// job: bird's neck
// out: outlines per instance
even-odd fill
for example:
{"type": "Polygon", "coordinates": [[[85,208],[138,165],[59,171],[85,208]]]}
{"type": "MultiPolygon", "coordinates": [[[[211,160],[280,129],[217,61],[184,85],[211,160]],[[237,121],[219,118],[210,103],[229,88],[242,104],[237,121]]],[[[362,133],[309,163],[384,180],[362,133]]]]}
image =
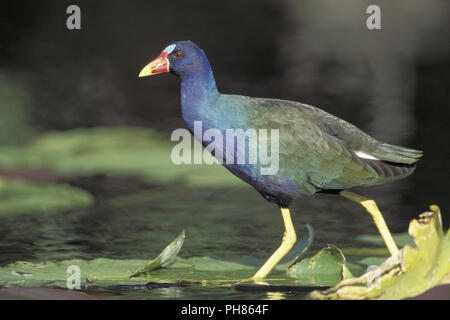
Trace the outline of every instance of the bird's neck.
{"type": "Polygon", "coordinates": [[[181,80],[181,92],[182,114],[185,121],[190,129],[194,121],[203,121],[200,108],[203,107],[214,106],[220,94],[217,89],[212,71],[208,63],[206,62],[202,69],[193,74],[183,75],[180,76],[181,80]]]}

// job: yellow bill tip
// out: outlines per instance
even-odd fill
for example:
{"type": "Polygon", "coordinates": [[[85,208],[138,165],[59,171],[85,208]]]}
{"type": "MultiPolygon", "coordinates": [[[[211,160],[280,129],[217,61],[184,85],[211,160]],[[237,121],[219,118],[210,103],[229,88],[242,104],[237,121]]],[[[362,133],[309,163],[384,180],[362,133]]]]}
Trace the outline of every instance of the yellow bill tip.
{"type": "Polygon", "coordinates": [[[140,72],[138,76],[139,78],[146,77],[152,75],[152,68],[148,65],[144,67],[140,72]]]}
{"type": "Polygon", "coordinates": [[[162,73],[169,72],[169,62],[167,58],[167,52],[162,52],[159,57],[158,57],[143,68],[139,74],[139,77],[143,77],[150,76],[156,74],[162,73]]]}

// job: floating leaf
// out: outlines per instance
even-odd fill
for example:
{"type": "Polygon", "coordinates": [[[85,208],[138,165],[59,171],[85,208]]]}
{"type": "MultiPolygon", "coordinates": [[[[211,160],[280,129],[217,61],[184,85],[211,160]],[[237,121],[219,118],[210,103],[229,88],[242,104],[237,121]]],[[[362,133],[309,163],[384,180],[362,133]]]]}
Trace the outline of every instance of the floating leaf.
{"type": "Polygon", "coordinates": [[[318,299],[402,299],[416,296],[433,287],[446,283],[450,283],[450,231],[445,235],[443,231],[440,211],[438,207],[433,205],[430,212],[426,212],[420,215],[418,219],[411,222],[409,228],[409,233],[414,239],[415,247],[408,245],[401,249],[398,254],[389,258],[377,268],[366,273],[358,278],[344,280],[334,287],[323,292],[315,291],[311,293],[312,297],[318,299]]]}
{"type": "Polygon", "coordinates": [[[130,279],[128,275],[135,269],[144,264],[146,260],[119,260],[99,258],[92,260],[75,259],[56,262],[17,262],[0,268],[0,285],[9,285],[13,284],[23,286],[44,286],[48,285],[66,288],[66,279],[68,275],[68,266],[79,266],[81,273],[81,277],[82,283],[90,283],[98,281],[126,281],[127,284],[138,283],[142,283],[142,280],[130,279]]]}
{"type": "MultiPolygon", "coordinates": [[[[178,257],[173,261],[180,250],[185,237],[184,230],[174,241],[165,248],[157,258],[149,262],[144,260],[125,260],[105,259],[101,258],[87,261],[78,259],[56,262],[44,262],[40,263],[24,262],[19,262],[0,268],[0,285],[11,284],[26,286],[43,286],[48,285],[66,287],[65,279],[67,275],[66,271],[69,266],[76,265],[80,267],[83,286],[138,285],[142,285],[150,281],[164,283],[178,283],[180,279],[188,283],[196,283],[217,285],[227,281],[232,284],[238,280],[247,279],[252,276],[264,261],[260,259],[243,259],[239,261],[229,261],[208,257],[193,257],[185,259],[178,257]],[[132,272],[133,269],[138,271],[132,272]]],[[[276,268],[281,275],[264,283],[290,284],[294,285],[298,284],[295,280],[287,276],[285,271],[289,262],[276,268]]],[[[299,244],[302,248],[298,247],[295,251],[297,255],[311,245],[312,234],[307,231],[300,240],[299,244]]]]}
{"type": "Polygon", "coordinates": [[[341,250],[334,246],[328,246],[320,251],[312,257],[304,259],[288,268],[288,274],[305,284],[314,285],[333,285],[345,278],[352,277],[351,273],[345,265],[345,258],[341,250]]]}
{"type": "Polygon", "coordinates": [[[143,274],[146,274],[151,271],[169,264],[173,261],[178,254],[180,250],[183,245],[185,237],[185,231],[183,230],[179,236],[162,251],[158,257],[152,260],[143,266],[133,273],[130,277],[137,277],[143,274]]]}
{"type": "Polygon", "coordinates": [[[49,285],[64,287],[66,286],[67,268],[70,266],[76,266],[80,269],[81,275],[87,285],[99,281],[106,283],[119,281],[120,283],[131,284],[146,282],[137,277],[148,275],[149,272],[168,265],[173,261],[179,252],[183,244],[185,237],[184,229],[179,236],[162,251],[158,257],[149,262],[144,260],[134,260],[136,259],[124,260],[106,259],[100,258],[88,261],[79,259],[75,259],[57,262],[16,262],[0,269],[0,285],[15,284],[24,286],[49,285]],[[138,271],[132,272],[133,269],[138,271]]]}

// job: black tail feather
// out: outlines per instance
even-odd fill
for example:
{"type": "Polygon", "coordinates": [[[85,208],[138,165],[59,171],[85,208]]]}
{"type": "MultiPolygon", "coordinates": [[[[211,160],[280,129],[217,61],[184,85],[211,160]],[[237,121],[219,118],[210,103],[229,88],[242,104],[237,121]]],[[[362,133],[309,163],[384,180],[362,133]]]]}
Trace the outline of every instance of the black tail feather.
{"type": "Polygon", "coordinates": [[[387,180],[396,180],[401,179],[408,176],[413,173],[416,167],[414,164],[402,164],[385,161],[366,159],[362,160],[367,163],[377,173],[380,178],[384,178],[387,180]]]}

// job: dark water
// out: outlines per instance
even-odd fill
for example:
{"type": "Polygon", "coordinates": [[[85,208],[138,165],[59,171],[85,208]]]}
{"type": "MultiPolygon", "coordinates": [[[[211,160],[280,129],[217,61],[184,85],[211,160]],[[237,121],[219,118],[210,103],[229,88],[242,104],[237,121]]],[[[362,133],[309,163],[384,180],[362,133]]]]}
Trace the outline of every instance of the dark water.
{"type": "MultiPolygon", "coordinates": [[[[205,50],[212,64],[219,88],[222,92],[297,100],[318,106],[357,125],[375,137],[385,141],[425,150],[425,155],[414,175],[402,182],[360,191],[376,199],[392,232],[406,232],[409,221],[433,203],[440,204],[446,229],[450,221],[448,187],[450,176],[449,84],[450,70],[447,4],[443,1],[433,1],[425,5],[419,1],[408,2],[409,15],[382,1],[385,13],[382,32],[370,33],[364,27],[365,7],[346,0],[339,9],[326,1],[278,1],[217,2],[195,0],[184,3],[141,1],[126,4],[121,1],[108,1],[98,4],[91,1],[79,1],[83,16],[82,31],[69,33],[65,27],[67,1],[21,1],[21,6],[10,3],[2,13],[3,47],[0,56],[0,71],[27,93],[27,108],[32,124],[41,131],[105,125],[141,125],[156,128],[168,136],[176,128],[184,127],[180,114],[178,81],[170,76],[141,80],[136,77],[141,67],[173,41],[189,39],[195,41],[205,50]]],[[[98,176],[70,178],[67,182],[93,192],[97,203],[92,209],[69,211],[50,216],[21,215],[13,218],[2,217],[0,225],[0,265],[20,260],[38,261],[56,259],[109,257],[119,259],[153,257],[185,227],[187,236],[181,257],[210,256],[233,259],[246,255],[266,258],[278,246],[283,231],[279,209],[265,201],[251,188],[190,189],[180,185],[153,185],[136,177],[111,178],[98,176]]],[[[292,208],[294,224],[299,231],[306,222],[312,224],[316,232],[313,251],[330,243],[340,247],[362,246],[355,238],[358,234],[376,234],[376,229],[368,215],[357,205],[331,195],[321,195],[311,198],[297,199],[292,208]]],[[[113,290],[103,294],[120,297],[175,298],[274,298],[273,293],[193,287],[147,290],[113,290]]],[[[302,298],[305,292],[287,292],[284,298],[302,298]]]]}

